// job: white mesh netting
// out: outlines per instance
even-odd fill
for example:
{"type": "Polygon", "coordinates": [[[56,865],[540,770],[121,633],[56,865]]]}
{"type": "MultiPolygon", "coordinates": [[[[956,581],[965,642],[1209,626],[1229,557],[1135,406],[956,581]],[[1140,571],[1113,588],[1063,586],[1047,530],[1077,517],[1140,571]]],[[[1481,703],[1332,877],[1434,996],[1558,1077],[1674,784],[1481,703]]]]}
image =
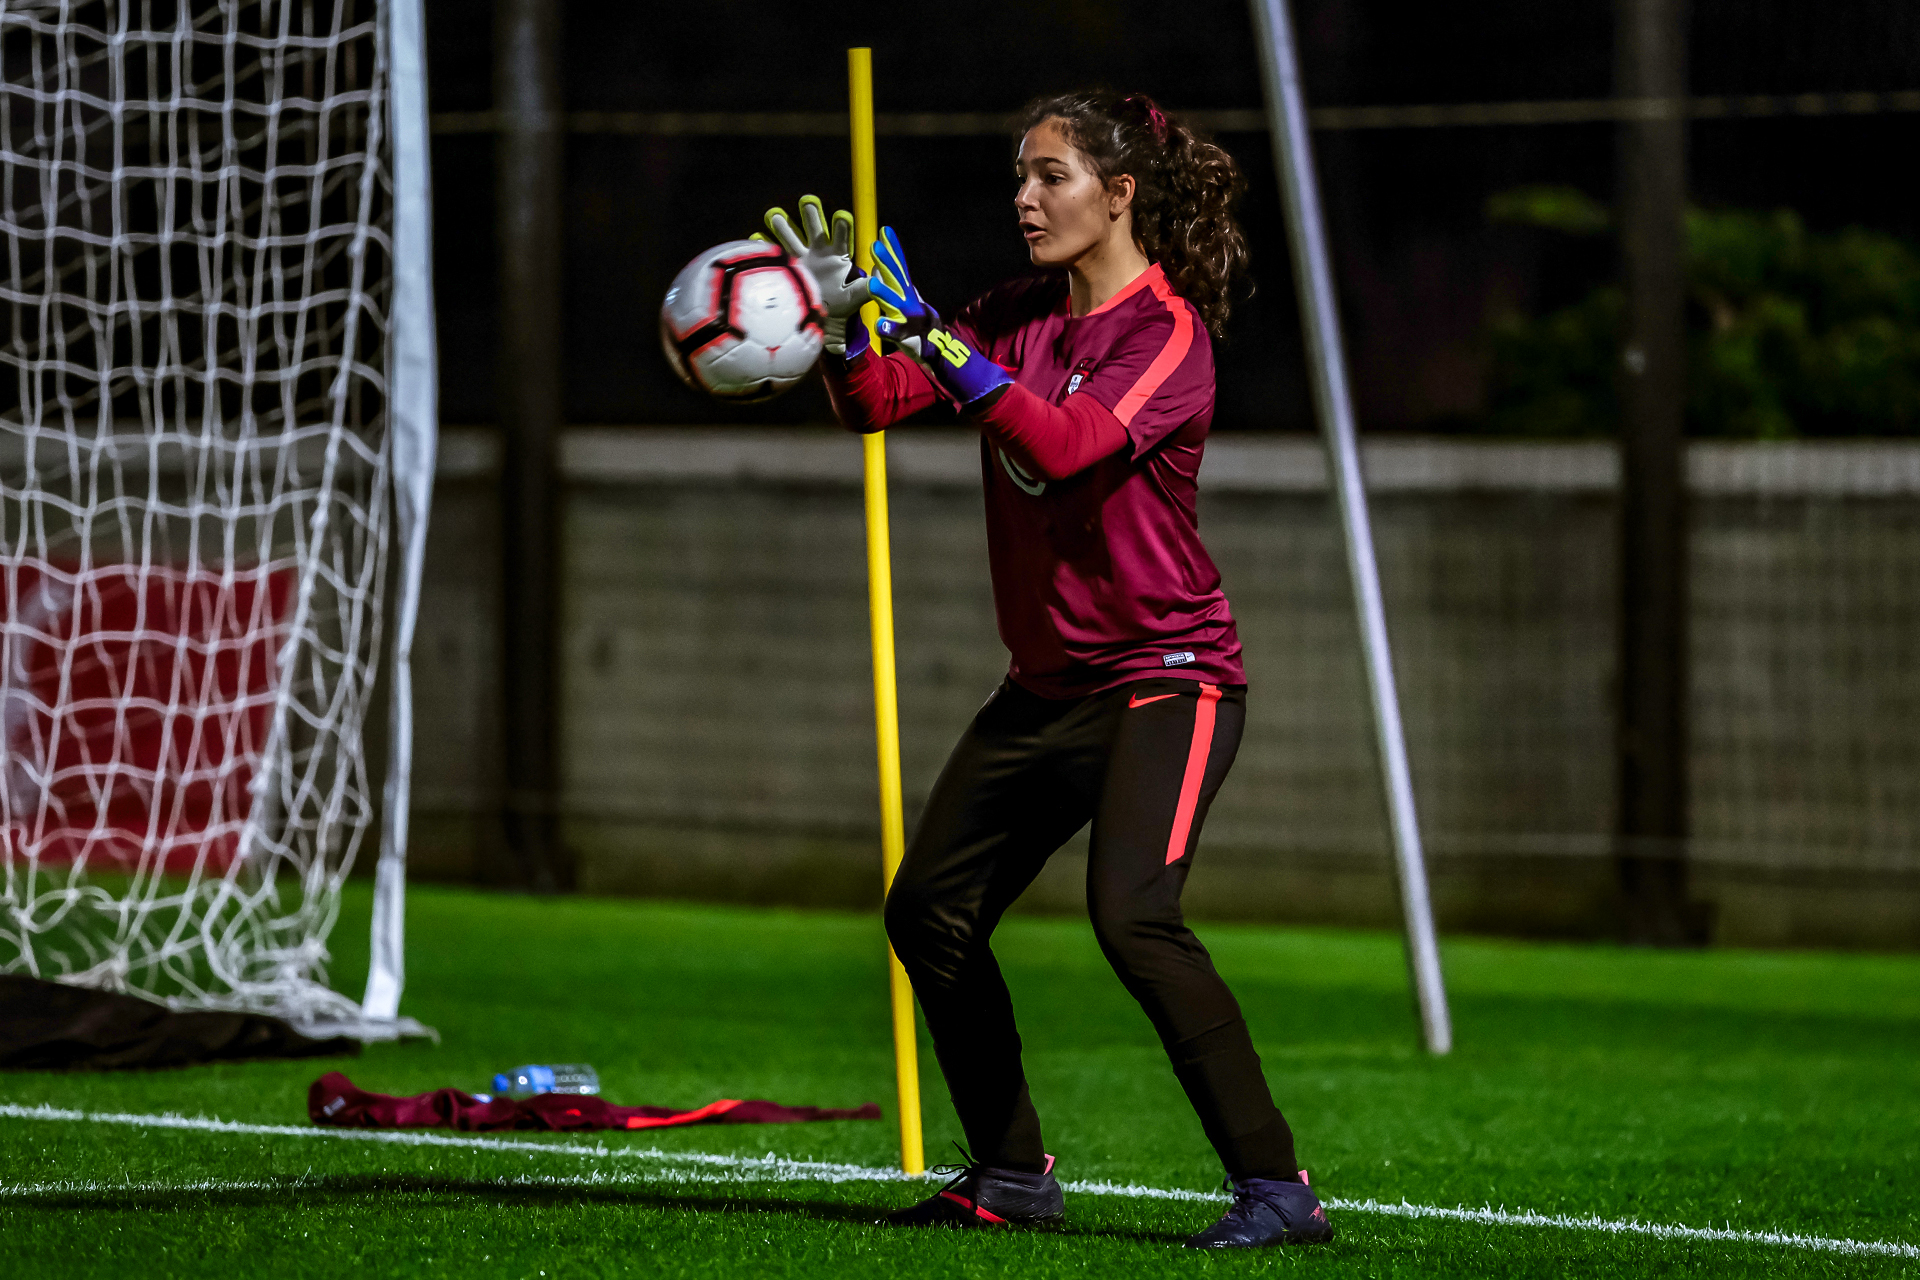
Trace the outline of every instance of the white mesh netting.
{"type": "Polygon", "coordinates": [[[386,358],[393,276],[390,164],[382,157],[388,63],[382,6],[372,1],[42,3],[0,2],[0,211],[7,255],[0,276],[0,712],[7,766],[0,781],[1,970],[155,995],[181,1005],[266,1011],[310,1023],[354,1018],[359,1007],[327,986],[327,942],[345,878],[377,812],[362,740],[373,693],[391,508],[386,358]]]}

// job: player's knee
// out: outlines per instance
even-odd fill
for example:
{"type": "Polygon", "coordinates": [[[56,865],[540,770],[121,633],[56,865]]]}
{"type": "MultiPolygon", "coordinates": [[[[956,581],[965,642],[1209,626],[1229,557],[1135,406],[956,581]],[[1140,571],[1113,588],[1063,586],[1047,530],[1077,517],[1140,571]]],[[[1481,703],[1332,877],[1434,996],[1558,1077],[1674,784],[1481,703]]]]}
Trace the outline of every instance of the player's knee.
{"type": "Polygon", "coordinates": [[[1089,901],[1090,918],[1096,940],[1114,969],[1124,978],[1136,969],[1142,957],[1146,933],[1146,922],[1139,911],[1124,901],[1103,901],[1097,897],[1089,901]]]}
{"type": "Polygon", "coordinates": [[[1171,917],[1147,904],[1119,895],[1094,894],[1089,896],[1089,913],[1096,939],[1111,966],[1123,981],[1143,980],[1165,969],[1168,952],[1180,950],[1180,937],[1186,933],[1184,922],[1176,915],[1171,917]]]}
{"type": "Polygon", "coordinates": [[[923,887],[899,877],[887,894],[883,912],[885,931],[895,951],[904,961],[911,955],[918,955],[939,943],[944,932],[938,905],[923,887]]]}
{"type": "Polygon", "coordinates": [[[887,897],[883,917],[889,941],[918,989],[930,985],[936,988],[955,984],[977,956],[976,915],[969,905],[903,880],[897,880],[887,897]]]}

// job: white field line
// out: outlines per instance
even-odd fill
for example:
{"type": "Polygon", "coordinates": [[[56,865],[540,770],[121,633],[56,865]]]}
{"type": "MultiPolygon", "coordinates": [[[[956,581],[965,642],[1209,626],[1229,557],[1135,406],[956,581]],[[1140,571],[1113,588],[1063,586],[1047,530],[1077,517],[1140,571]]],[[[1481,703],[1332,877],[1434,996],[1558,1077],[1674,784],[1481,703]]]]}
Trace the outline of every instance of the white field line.
{"type": "Polygon", "coordinates": [[[1855,1240],[1802,1235],[1795,1233],[1690,1227],[1588,1216],[1552,1215],[1488,1208],[1470,1209],[1381,1202],[1370,1199],[1355,1202],[1329,1197],[1324,1202],[1329,1208],[1410,1218],[1431,1218],[1490,1225],[1547,1227],[1646,1236],[1660,1239],[1710,1241],[1775,1245],[1853,1255],[1872,1255],[1920,1259],[1920,1246],[1900,1242],[1855,1240]]]}
{"type": "Polygon", "coordinates": [[[906,1177],[901,1171],[837,1163],[792,1160],[777,1156],[749,1157],[584,1143],[541,1142],[504,1138],[466,1137],[421,1131],[345,1129],[316,1126],[263,1125],[170,1114],[93,1113],[42,1106],[32,1108],[0,1103],[0,1118],[115,1124],[146,1128],[306,1138],[327,1138],[411,1146],[566,1155],[592,1159],[623,1158],[713,1166],[736,1170],[735,1180],[751,1180],[754,1173],[771,1180],[828,1182],[898,1180],[906,1177]]]}
{"type": "MultiPolygon", "coordinates": [[[[427,1132],[252,1124],[170,1114],[93,1113],[52,1107],[0,1104],[0,1119],[102,1123],[155,1129],[304,1138],[325,1138],[411,1146],[561,1155],[592,1159],[631,1159],[695,1167],[591,1173],[573,1177],[508,1177],[497,1180],[502,1187],[589,1187],[665,1183],[818,1182],[894,1182],[908,1179],[899,1169],[790,1159],[771,1154],[760,1157],[578,1143],[542,1142],[503,1138],[463,1137],[427,1132]]],[[[1837,1253],[1920,1259],[1920,1246],[1894,1241],[1865,1241],[1777,1232],[1687,1226],[1490,1208],[1447,1207],[1324,1197],[1328,1209],[1415,1219],[1433,1219],[1499,1226],[1555,1228],[1662,1239],[1770,1245],[1837,1253]]],[[[0,1184],[0,1201],[99,1193],[279,1191],[309,1180],[208,1180],[173,1183],[56,1182],[0,1184]]],[[[1101,1181],[1064,1182],[1064,1189],[1080,1194],[1195,1202],[1225,1202],[1225,1194],[1101,1181]]]]}

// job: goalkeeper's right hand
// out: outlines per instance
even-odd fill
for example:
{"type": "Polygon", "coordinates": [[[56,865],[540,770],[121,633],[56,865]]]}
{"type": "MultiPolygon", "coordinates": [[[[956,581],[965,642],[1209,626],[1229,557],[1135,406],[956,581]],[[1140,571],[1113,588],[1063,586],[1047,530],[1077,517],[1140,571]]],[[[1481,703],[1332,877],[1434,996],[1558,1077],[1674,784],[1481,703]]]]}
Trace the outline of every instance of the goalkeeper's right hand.
{"type": "Polygon", "coordinates": [[[870,289],[884,316],[876,326],[880,337],[906,350],[955,404],[964,408],[975,406],[1013,382],[1009,371],[977,351],[944,325],[939,314],[919,293],[910,276],[899,240],[891,227],[881,227],[881,239],[874,244],[875,276],[870,289]]]}
{"type": "Polygon", "coordinates": [[[826,310],[825,350],[841,356],[848,355],[849,321],[858,332],[854,336],[855,355],[869,344],[865,325],[858,322],[858,311],[869,299],[868,279],[855,266],[851,257],[852,215],[843,209],[832,216],[830,229],[821,201],[814,195],[803,195],[799,203],[804,241],[784,209],[775,206],[765,214],[766,226],[776,239],[814,279],[826,310]]]}

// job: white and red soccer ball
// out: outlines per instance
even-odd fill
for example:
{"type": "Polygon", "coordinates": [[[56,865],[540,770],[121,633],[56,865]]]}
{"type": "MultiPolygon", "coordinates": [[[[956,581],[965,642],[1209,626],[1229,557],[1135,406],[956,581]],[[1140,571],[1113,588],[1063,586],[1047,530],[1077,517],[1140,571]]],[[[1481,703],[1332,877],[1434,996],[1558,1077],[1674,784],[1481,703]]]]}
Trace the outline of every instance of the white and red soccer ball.
{"type": "Polygon", "coordinates": [[[719,245],[700,254],[677,275],[667,293],[661,310],[661,338],[668,360],[685,383],[721,399],[742,402],[770,399],[797,383],[814,365],[823,347],[825,311],[815,282],[778,243],[742,239],[719,245]]]}

